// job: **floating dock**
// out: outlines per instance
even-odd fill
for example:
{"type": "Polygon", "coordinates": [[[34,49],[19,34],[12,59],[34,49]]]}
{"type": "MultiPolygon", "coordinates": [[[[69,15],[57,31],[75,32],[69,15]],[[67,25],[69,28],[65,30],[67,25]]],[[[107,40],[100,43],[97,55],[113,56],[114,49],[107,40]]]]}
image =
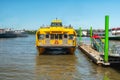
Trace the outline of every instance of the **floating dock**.
{"type": "Polygon", "coordinates": [[[114,54],[109,53],[108,58],[109,58],[107,63],[106,61],[105,63],[104,54],[102,53],[97,51],[90,46],[92,45],[88,45],[83,43],[79,45],[78,44],[78,48],[85,54],[95,63],[99,65],[108,66],[112,64],[120,64],[120,55],[114,53],[114,54]]]}
{"type": "Polygon", "coordinates": [[[116,47],[115,49],[111,49],[112,52],[110,52],[109,43],[109,33],[108,35],[109,31],[109,16],[105,16],[105,37],[104,41],[106,42],[102,42],[102,38],[101,40],[100,36],[94,35],[93,36],[92,27],[90,29],[90,36],[91,44],[89,45],[82,42],[82,31],[80,27],[79,33],[80,37],[79,36],[79,41],[80,43],[78,44],[78,48],[84,53],[94,62],[99,65],[99,64],[102,65],[109,66],[107,65],[116,64],[120,64],[120,46],[116,46],[116,47]]]}
{"type": "Polygon", "coordinates": [[[80,44],[82,45],[78,45],[78,48],[84,53],[95,63],[99,65],[106,65],[106,66],[111,64],[109,63],[105,63],[104,60],[100,55],[102,53],[97,52],[96,50],[92,49],[90,45],[84,44],[80,44]]]}

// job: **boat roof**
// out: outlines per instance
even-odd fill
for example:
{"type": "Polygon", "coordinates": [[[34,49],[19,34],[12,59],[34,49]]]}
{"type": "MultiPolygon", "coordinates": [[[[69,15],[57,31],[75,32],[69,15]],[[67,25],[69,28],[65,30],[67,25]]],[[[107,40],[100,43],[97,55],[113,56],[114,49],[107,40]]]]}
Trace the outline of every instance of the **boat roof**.
{"type": "Polygon", "coordinates": [[[62,23],[62,21],[57,19],[53,20],[52,19],[52,23],[62,23]]]}

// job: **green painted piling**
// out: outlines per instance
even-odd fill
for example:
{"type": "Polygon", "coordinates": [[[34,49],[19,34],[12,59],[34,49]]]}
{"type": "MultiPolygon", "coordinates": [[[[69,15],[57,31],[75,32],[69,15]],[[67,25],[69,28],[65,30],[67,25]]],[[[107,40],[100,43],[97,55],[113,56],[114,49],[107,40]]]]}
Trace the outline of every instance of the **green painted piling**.
{"type": "Polygon", "coordinates": [[[79,36],[80,34],[79,40],[81,43],[82,39],[82,30],[80,26],[79,31],[79,36]]]}
{"type": "Polygon", "coordinates": [[[104,75],[103,80],[110,80],[108,76],[106,75],[104,75]]]}
{"type": "Polygon", "coordinates": [[[93,30],[92,32],[92,27],[90,27],[90,33],[91,45],[92,43],[92,36],[93,30]]]}
{"type": "Polygon", "coordinates": [[[108,56],[109,44],[109,16],[107,16],[109,15],[105,16],[105,38],[104,51],[104,61],[107,62],[108,62],[108,56]]]}

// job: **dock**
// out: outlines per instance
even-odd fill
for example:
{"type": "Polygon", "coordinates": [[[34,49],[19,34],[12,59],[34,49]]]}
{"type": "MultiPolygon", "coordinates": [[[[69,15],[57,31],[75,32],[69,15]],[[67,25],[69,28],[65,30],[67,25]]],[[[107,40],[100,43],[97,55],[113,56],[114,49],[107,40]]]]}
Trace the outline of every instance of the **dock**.
{"type": "Polygon", "coordinates": [[[85,54],[95,63],[99,65],[105,65],[106,66],[111,64],[109,63],[105,63],[103,57],[99,56],[102,54],[93,49],[92,48],[91,46],[83,43],[84,44],[78,45],[78,48],[85,54]]]}
{"type": "Polygon", "coordinates": [[[107,16],[109,15],[105,16],[105,33],[104,31],[105,36],[104,39],[100,36],[96,34],[93,34],[92,30],[92,26],[90,29],[90,38],[89,36],[90,40],[90,44],[88,45],[86,42],[82,41],[82,30],[80,27],[79,33],[80,37],[79,38],[78,48],[85,54],[95,63],[99,65],[110,66],[108,65],[116,64],[120,64],[120,47],[119,45],[115,45],[111,48],[110,49],[109,42],[109,16],[107,16]]]}

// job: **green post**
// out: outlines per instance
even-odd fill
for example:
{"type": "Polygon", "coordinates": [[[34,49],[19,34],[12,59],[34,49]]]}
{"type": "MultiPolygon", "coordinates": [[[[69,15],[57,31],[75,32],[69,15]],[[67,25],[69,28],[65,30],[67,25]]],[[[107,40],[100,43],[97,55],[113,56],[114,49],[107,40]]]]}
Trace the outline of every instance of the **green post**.
{"type": "Polygon", "coordinates": [[[106,75],[104,75],[103,80],[109,80],[109,77],[106,75]]]}
{"type": "Polygon", "coordinates": [[[108,56],[109,44],[109,16],[107,16],[109,15],[105,16],[105,39],[104,52],[104,61],[107,62],[108,62],[108,56]]]}
{"type": "Polygon", "coordinates": [[[91,45],[92,43],[92,35],[93,31],[92,33],[92,27],[90,27],[90,33],[91,45]]]}
{"type": "Polygon", "coordinates": [[[79,36],[80,34],[79,40],[81,43],[82,39],[82,30],[80,26],[79,31],[79,36]]]}

